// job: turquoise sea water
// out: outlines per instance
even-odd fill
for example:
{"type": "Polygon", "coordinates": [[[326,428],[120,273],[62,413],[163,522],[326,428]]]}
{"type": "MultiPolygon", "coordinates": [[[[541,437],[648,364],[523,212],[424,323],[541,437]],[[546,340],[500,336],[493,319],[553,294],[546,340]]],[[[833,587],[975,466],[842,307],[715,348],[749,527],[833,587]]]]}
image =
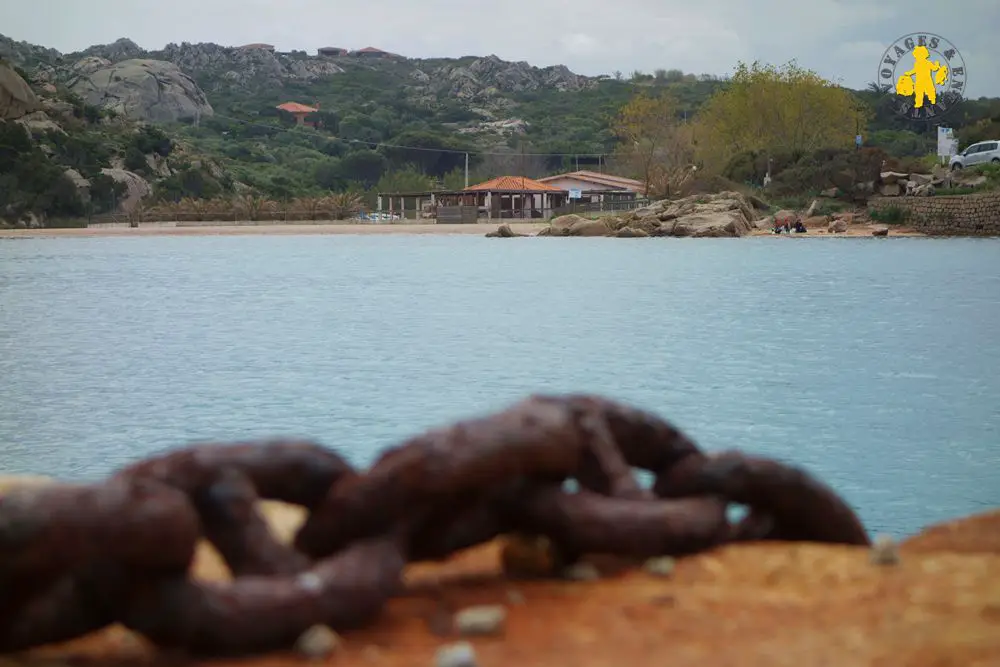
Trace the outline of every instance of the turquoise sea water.
{"type": "Polygon", "coordinates": [[[0,471],[46,473],[70,479],[94,479],[142,455],[197,439],[238,438],[280,433],[316,437],[363,465],[381,448],[431,425],[501,407],[531,391],[593,391],[636,403],[672,419],[709,450],[735,447],[795,461],[820,475],[854,503],[871,529],[902,535],[935,521],[1000,505],[1000,240],[938,239],[495,239],[429,236],[255,236],[239,237],[49,238],[0,240],[0,471]]]}

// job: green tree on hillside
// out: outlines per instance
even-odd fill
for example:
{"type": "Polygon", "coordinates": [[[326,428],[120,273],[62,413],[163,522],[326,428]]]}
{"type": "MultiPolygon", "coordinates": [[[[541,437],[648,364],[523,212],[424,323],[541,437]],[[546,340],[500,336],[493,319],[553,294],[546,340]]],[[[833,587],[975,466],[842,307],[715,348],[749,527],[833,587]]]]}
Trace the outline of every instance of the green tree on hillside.
{"type": "Polygon", "coordinates": [[[824,79],[814,72],[799,67],[794,61],[778,67],[754,62],[751,66],[741,62],[729,83],[724,89],[714,94],[698,113],[697,143],[699,156],[709,168],[720,169],[733,155],[747,151],[770,151],[786,153],[803,153],[823,148],[850,147],[859,126],[864,127],[870,112],[851,92],[824,79]]]}

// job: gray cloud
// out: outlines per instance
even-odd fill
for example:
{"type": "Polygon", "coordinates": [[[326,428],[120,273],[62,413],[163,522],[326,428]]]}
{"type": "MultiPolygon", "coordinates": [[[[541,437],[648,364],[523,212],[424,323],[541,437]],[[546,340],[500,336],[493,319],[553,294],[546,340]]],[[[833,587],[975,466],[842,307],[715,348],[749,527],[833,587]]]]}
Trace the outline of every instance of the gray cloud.
{"type": "Polygon", "coordinates": [[[487,55],[493,53],[507,60],[524,60],[536,65],[565,64],[577,72],[590,75],[677,68],[687,72],[725,74],[740,60],[760,60],[777,64],[793,59],[827,77],[858,88],[875,79],[881,52],[900,35],[924,30],[945,36],[962,51],[969,71],[968,92],[971,96],[1000,96],[1000,68],[995,67],[995,35],[1000,23],[1000,1],[867,0],[702,0],[682,3],[669,0],[423,0],[174,0],[164,4],[131,0],[38,0],[29,6],[14,2],[0,2],[0,33],[70,52],[125,36],[148,48],[159,48],[169,42],[212,42],[233,45],[255,42],[271,43],[283,50],[335,46],[358,48],[370,45],[412,57],[487,55]]]}

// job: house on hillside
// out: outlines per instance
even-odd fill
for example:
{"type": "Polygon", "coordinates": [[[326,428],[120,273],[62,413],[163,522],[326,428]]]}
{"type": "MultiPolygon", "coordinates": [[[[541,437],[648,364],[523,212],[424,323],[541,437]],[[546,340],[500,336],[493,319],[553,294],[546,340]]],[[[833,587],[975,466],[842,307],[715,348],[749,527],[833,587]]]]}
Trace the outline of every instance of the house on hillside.
{"type": "Polygon", "coordinates": [[[352,52],[352,55],[364,58],[375,58],[382,59],[399,58],[400,56],[370,46],[352,52]]]}
{"type": "Polygon", "coordinates": [[[275,51],[275,47],[273,45],[262,43],[250,43],[236,48],[244,50],[260,50],[269,52],[273,53],[275,51]]]}
{"type": "Polygon", "coordinates": [[[322,47],[317,50],[319,56],[333,57],[342,56],[347,56],[350,50],[338,47],[322,47]]]}
{"type": "Polygon", "coordinates": [[[306,120],[309,115],[319,111],[318,103],[315,107],[301,104],[296,102],[286,102],[276,107],[278,110],[286,112],[292,115],[295,119],[297,125],[302,126],[316,127],[315,122],[306,120]]]}
{"type": "Polygon", "coordinates": [[[474,223],[480,217],[491,219],[546,219],[552,216],[554,210],[566,204],[568,193],[558,187],[521,176],[503,176],[456,191],[400,193],[378,193],[378,210],[405,218],[423,218],[426,205],[435,211],[438,223],[474,223]]]}

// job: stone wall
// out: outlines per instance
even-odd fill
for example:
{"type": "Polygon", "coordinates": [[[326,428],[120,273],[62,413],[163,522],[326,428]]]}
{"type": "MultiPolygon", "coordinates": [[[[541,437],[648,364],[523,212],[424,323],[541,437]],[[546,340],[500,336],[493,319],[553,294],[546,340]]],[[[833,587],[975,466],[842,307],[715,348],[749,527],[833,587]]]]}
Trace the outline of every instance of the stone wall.
{"type": "Polygon", "coordinates": [[[1000,236],[1000,191],[982,194],[908,197],[876,197],[869,200],[869,208],[875,210],[884,210],[895,207],[908,211],[909,217],[906,224],[916,230],[927,234],[973,236],[1000,236]]]}

